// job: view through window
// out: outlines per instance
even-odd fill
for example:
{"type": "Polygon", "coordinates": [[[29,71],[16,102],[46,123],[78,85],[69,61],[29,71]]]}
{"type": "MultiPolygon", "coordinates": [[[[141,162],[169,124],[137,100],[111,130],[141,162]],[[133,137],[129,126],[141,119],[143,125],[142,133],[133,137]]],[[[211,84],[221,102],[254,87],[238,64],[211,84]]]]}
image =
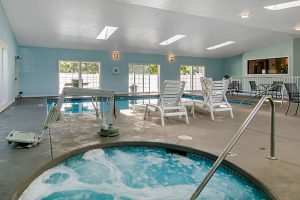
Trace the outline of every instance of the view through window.
{"type": "Polygon", "coordinates": [[[95,89],[100,88],[100,63],[98,62],[92,62],[70,61],[59,61],[59,93],[61,93],[64,86],[65,87],[74,87],[89,88],[93,88],[95,89]]]}
{"type": "Polygon", "coordinates": [[[264,59],[248,60],[248,74],[288,74],[288,57],[280,57],[278,58],[268,58],[264,59]]]}
{"type": "Polygon", "coordinates": [[[151,64],[129,64],[129,92],[159,92],[159,65],[151,64]]]}
{"type": "Polygon", "coordinates": [[[4,49],[0,46],[0,107],[4,104],[3,100],[4,102],[3,96],[4,98],[3,91],[4,93],[3,84],[3,77],[4,79],[3,70],[4,72],[3,67],[4,69],[3,64],[4,66],[3,58],[4,54],[3,56],[4,49]]]}
{"type": "Polygon", "coordinates": [[[6,102],[7,104],[8,98],[8,76],[5,76],[6,73],[7,75],[8,67],[8,50],[6,46],[1,44],[1,40],[0,42],[0,109],[6,102]]]}
{"type": "Polygon", "coordinates": [[[197,66],[185,65],[181,65],[180,68],[180,80],[186,82],[185,89],[186,90],[191,90],[189,91],[196,90],[202,90],[200,81],[200,77],[205,77],[205,67],[203,66],[197,66]]]}

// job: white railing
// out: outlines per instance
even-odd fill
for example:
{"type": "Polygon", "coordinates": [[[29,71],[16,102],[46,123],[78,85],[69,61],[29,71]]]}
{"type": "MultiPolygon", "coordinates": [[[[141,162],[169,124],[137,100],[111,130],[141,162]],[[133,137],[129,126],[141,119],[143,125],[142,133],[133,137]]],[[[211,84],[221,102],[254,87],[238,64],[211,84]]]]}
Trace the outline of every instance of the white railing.
{"type": "Polygon", "coordinates": [[[157,75],[150,75],[149,77],[149,74],[135,74],[135,76],[132,72],[132,74],[129,74],[129,92],[151,92],[158,92],[159,90],[159,76],[157,75]],[[137,87],[134,90],[130,88],[134,85],[137,87]]]}
{"type": "Polygon", "coordinates": [[[251,92],[249,81],[255,81],[256,83],[256,85],[271,84],[274,82],[272,81],[280,81],[284,83],[296,83],[299,89],[300,87],[300,76],[274,76],[262,77],[254,76],[248,77],[242,76],[244,77],[231,77],[232,81],[239,81],[239,90],[243,92],[247,93],[251,92]]]}

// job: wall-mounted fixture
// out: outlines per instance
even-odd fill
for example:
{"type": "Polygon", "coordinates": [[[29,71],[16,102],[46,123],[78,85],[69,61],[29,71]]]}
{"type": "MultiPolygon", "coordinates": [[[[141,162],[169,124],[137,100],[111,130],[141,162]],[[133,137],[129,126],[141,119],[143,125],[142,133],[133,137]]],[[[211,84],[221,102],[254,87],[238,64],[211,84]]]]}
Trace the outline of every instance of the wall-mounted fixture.
{"type": "Polygon", "coordinates": [[[114,75],[118,75],[120,71],[119,67],[114,67],[112,68],[112,72],[114,75]]]}
{"type": "Polygon", "coordinates": [[[295,27],[296,32],[297,31],[300,31],[300,23],[298,23],[295,27]]]}
{"type": "Polygon", "coordinates": [[[112,59],[115,60],[119,60],[120,58],[120,52],[118,51],[113,51],[112,54],[112,59]]]}
{"type": "Polygon", "coordinates": [[[175,55],[169,55],[168,57],[168,61],[171,62],[175,61],[175,55]]]}
{"type": "Polygon", "coordinates": [[[246,19],[251,17],[251,13],[248,11],[244,11],[240,13],[240,17],[243,19],[246,19]]]}

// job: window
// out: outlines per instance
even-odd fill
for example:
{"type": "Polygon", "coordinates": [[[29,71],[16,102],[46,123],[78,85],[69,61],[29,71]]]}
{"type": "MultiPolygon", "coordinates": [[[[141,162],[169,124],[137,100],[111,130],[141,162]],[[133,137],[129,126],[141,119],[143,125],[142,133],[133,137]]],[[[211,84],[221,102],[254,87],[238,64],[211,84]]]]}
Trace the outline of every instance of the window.
{"type": "Polygon", "coordinates": [[[262,59],[252,60],[248,60],[248,74],[288,74],[288,57],[282,57],[278,58],[272,58],[262,59]]]}
{"type": "Polygon", "coordinates": [[[65,87],[74,87],[89,88],[93,88],[95,89],[100,88],[100,63],[98,62],[84,62],[74,61],[76,62],[70,61],[59,61],[59,92],[60,94],[64,86],[65,87]]]}
{"type": "Polygon", "coordinates": [[[8,82],[8,78],[7,74],[8,68],[8,50],[5,44],[0,42],[0,111],[2,110],[3,106],[7,103],[8,103],[9,98],[8,95],[8,86],[9,88],[8,82]]]}
{"type": "Polygon", "coordinates": [[[4,98],[3,100],[4,95],[3,94],[4,90],[3,85],[3,81],[4,75],[3,73],[4,69],[3,71],[4,65],[3,67],[4,63],[3,61],[4,47],[3,49],[0,45],[0,109],[1,107],[4,103],[4,98]]]}
{"type": "Polygon", "coordinates": [[[186,82],[185,89],[186,90],[202,90],[200,81],[200,77],[205,77],[205,67],[203,66],[197,66],[185,65],[181,65],[180,68],[180,80],[186,82]]]}
{"type": "Polygon", "coordinates": [[[159,65],[151,64],[147,65],[137,64],[129,64],[129,92],[159,92],[159,65]]]}
{"type": "Polygon", "coordinates": [[[88,88],[93,88],[95,89],[100,88],[100,63],[98,62],[82,62],[81,65],[81,73],[83,81],[83,87],[88,88]]]}

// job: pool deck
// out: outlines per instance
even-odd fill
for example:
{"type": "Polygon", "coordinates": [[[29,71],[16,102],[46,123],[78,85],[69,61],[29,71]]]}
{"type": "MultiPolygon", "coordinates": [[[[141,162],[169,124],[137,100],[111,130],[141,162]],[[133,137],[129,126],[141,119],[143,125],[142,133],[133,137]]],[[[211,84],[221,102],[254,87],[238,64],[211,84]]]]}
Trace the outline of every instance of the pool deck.
{"type": "MultiPolygon", "coordinates": [[[[98,137],[99,123],[95,116],[91,114],[76,116],[63,116],[61,121],[52,124],[51,129],[54,154],[55,158],[72,150],[91,145],[116,141],[150,141],[177,144],[201,150],[218,156],[254,107],[254,105],[242,105],[232,104],[234,112],[234,119],[230,118],[229,113],[217,113],[215,122],[211,120],[209,114],[204,112],[197,112],[195,117],[190,116],[190,125],[186,125],[183,120],[171,118],[167,119],[165,128],[160,127],[160,120],[153,116],[143,121],[143,113],[138,111],[134,113],[130,110],[122,110],[116,121],[115,125],[120,127],[120,136],[109,138],[98,137]],[[190,135],[193,139],[188,141],[180,140],[178,135],[190,135]]],[[[266,158],[269,154],[270,132],[270,106],[265,103],[231,152],[238,154],[233,157],[227,157],[227,160],[243,169],[257,179],[271,191],[278,200],[300,200],[300,110],[298,116],[294,115],[296,105],[292,105],[288,117],[284,114],[287,107],[287,102],[280,108],[280,103],[276,103],[276,155],[279,160],[270,160],[266,158]]],[[[47,162],[51,160],[48,134],[39,146],[29,149],[18,149],[7,143],[5,138],[11,130],[19,130],[40,132],[46,115],[46,98],[25,98],[17,101],[0,114],[0,200],[11,199],[16,189],[30,177],[42,166],[47,162]]],[[[241,96],[229,96],[230,99],[239,99],[241,96]]]]}

